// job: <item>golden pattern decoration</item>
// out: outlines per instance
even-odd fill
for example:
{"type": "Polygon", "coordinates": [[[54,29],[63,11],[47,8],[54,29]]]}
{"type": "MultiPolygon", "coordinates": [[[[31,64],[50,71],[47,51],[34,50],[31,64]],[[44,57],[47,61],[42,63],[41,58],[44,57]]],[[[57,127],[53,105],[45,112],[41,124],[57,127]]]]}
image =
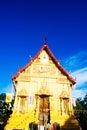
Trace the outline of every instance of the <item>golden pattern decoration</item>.
{"type": "Polygon", "coordinates": [[[67,92],[63,90],[60,96],[60,98],[69,98],[69,94],[67,94],[67,92]]]}
{"type": "Polygon", "coordinates": [[[35,94],[38,95],[52,95],[52,94],[48,88],[46,87],[48,86],[42,86],[40,90],[35,94]]]}
{"type": "Polygon", "coordinates": [[[17,95],[18,96],[28,96],[28,94],[26,90],[22,88],[17,95]]]}

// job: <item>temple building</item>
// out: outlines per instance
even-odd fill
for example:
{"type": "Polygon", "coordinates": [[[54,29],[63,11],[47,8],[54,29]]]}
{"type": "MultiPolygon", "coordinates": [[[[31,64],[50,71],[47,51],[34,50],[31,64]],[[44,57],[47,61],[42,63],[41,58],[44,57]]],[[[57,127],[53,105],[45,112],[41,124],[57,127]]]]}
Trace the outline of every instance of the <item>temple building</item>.
{"type": "Polygon", "coordinates": [[[34,58],[31,57],[31,58],[30,62],[21,69],[18,70],[17,74],[13,75],[12,78],[13,83],[15,90],[15,100],[14,105],[13,112],[7,122],[7,124],[4,129],[7,130],[29,130],[30,124],[37,124],[39,130],[40,129],[47,128],[48,124],[52,124],[56,123],[59,127],[60,130],[80,130],[79,124],[75,117],[73,113],[72,100],[71,92],[73,87],[76,82],[76,81],[63,67],[60,63],[60,61],[55,58],[55,57],[46,43],[44,43],[44,44],[37,54],[36,54],[34,58]]]}

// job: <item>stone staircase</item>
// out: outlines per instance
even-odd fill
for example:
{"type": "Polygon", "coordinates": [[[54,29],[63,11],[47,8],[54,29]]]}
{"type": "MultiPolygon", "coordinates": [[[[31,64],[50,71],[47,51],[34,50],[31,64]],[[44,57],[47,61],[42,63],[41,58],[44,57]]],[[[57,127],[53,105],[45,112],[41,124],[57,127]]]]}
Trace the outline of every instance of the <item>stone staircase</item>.
{"type": "Polygon", "coordinates": [[[5,130],[15,130],[13,129],[17,130],[15,129],[22,130],[28,130],[29,124],[31,121],[32,120],[35,120],[33,119],[34,118],[30,119],[30,117],[33,117],[26,113],[24,114],[17,114],[13,113],[10,117],[7,122],[7,124],[4,129],[5,130]]]}
{"type": "MultiPolygon", "coordinates": [[[[28,130],[29,126],[30,123],[35,121],[35,119],[33,118],[35,118],[33,113],[31,112],[32,113],[28,113],[20,114],[22,113],[16,114],[18,113],[13,113],[10,117],[7,122],[7,124],[4,129],[5,130],[28,130]]],[[[61,116],[57,117],[57,122],[60,126],[60,130],[81,130],[81,129],[77,120],[74,115],[70,116],[61,116]]]]}

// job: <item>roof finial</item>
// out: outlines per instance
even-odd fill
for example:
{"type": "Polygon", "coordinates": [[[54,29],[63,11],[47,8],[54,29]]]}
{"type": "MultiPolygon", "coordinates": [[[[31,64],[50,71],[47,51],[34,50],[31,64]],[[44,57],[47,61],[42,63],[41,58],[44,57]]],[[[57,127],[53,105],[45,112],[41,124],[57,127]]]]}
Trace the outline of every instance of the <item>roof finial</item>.
{"type": "Polygon", "coordinates": [[[31,55],[29,56],[30,58],[31,61],[33,59],[31,55]]]}
{"type": "Polygon", "coordinates": [[[47,39],[45,35],[44,41],[44,45],[48,44],[47,43],[47,41],[46,43],[47,39]]]}

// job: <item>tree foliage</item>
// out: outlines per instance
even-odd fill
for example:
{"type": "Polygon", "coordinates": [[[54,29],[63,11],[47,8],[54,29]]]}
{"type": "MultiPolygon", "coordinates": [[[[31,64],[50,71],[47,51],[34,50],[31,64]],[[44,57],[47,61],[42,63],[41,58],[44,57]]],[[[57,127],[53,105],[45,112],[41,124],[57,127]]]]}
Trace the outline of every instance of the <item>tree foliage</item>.
{"type": "Polygon", "coordinates": [[[14,101],[13,99],[11,103],[7,103],[5,99],[6,99],[6,95],[7,94],[3,93],[1,94],[0,95],[0,130],[3,130],[5,125],[6,125],[6,123],[9,117],[12,112],[13,101],[14,101]]]}
{"type": "Polygon", "coordinates": [[[76,107],[74,107],[74,113],[80,124],[87,124],[87,93],[83,99],[82,98],[78,98],[76,102],[76,107]]]}

